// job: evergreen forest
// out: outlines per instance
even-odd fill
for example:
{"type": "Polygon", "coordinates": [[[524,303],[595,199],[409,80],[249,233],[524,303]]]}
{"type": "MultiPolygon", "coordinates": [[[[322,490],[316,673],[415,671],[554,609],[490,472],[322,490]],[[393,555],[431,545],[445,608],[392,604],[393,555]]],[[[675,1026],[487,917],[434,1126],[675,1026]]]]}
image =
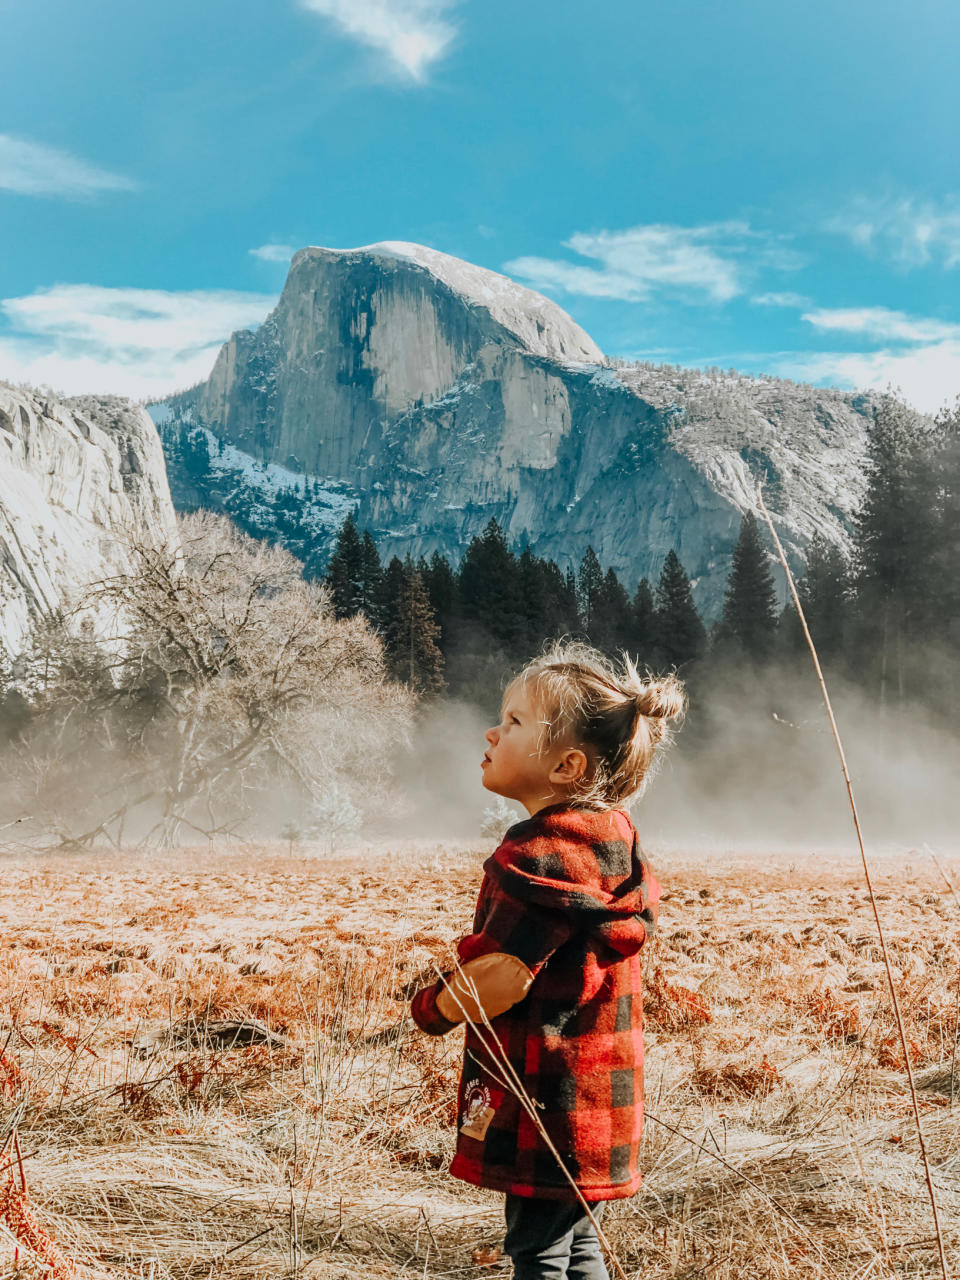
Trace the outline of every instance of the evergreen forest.
{"type": "MultiPolygon", "coordinates": [[[[558,635],[587,639],[605,652],[626,651],[651,670],[677,669],[694,694],[717,683],[748,680],[803,657],[805,642],[795,610],[777,583],[768,531],[753,513],[745,513],[730,563],[722,615],[712,622],[698,615],[687,570],[674,550],[666,556],[656,581],[623,582],[589,547],[576,569],[565,569],[522,546],[511,546],[495,519],[471,541],[458,565],[442,554],[384,563],[371,531],[361,528],[351,512],[342,523],[329,559],[316,541],[322,494],[281,489],[271,504],[247,503],[241,491],[223,505],[247,532],[281,542],[303,561],[307,575],[325,580],[337,618],[363,615],[383,639],[393,674],[426,699],[449,695],[489,707],[507,674],[558,635]]],[[[884,708],[924,703],[939,716],[951,717],[960,704],[957,659],[960,613],[960,408],[931,422],[889,396],[875,410],[869,441],[866,494],[853,528],[848,553],[815,534],[798,591],[825,669],[858,685],[884,708]]],[[[164,445],[177,451],[201,501],[209,481],[209,447],[205,432],[186,432],[164,445]]]]}

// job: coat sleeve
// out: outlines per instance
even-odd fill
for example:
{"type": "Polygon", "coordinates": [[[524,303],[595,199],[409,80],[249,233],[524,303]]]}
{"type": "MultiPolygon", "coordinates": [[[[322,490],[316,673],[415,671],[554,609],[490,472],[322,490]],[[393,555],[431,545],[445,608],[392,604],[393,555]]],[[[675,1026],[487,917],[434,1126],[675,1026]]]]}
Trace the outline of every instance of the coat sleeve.
{"type": "Polygon", "coordinates": [[[411,1013],[416,1025],[429,1034],[444,1034],[470,1016],[473,1021],[482,1010],[489,1017],[495,1017],[523,998],[537,974],[555,950],[567,940],[572,930],[572,922],[564,913],[513,897],[501,884],[494,884],[487,896],[487,907],[474,932],[461,939],[457,949],[459,966],[433,985],[418,992],[411,1003],[411,1013]]]}

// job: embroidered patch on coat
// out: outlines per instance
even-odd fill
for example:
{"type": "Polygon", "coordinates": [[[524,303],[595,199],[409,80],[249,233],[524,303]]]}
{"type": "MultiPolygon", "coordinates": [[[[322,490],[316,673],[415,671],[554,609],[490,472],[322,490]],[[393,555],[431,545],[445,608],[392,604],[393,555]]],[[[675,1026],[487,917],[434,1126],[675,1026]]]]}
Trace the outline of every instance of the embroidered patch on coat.
{"type": "Polygon", "coordinates": [[[483,1140],[496,1110],[491,1105],[490,1090],[475,1079],[467,1085],[465,1092],[465,1108],[459,1132],[478,1141],[483,1140]]]}

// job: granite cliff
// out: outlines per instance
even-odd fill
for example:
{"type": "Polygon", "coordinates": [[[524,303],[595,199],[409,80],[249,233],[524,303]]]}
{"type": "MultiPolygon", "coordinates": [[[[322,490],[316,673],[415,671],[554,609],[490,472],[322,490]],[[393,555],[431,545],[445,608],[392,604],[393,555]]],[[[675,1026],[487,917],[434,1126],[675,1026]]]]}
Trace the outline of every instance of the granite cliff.
{"type": "Polygon", "coordinates": [[[842,544],[863,489],[862,465],[871,398],[775,380],[610,361],[558,305],[502,276],[421,246],[391,242],[354,250],[307,248],[295,254],[281,299],[258,330],[235,333],[223,347],[208,382],[151,410],[168,434],[187,424],[207,430],[217,459],[226,449],[250,476],[271,472],[312,484],[330,510],[318,536],[331,537],[345,506],[354,504],[386,555],[442,551],[456,557],[493,516],[512,540],[565,565],[579,561],[588,545],[631,586],[642,576],[655,577],[668,550],[675,547],[693,579],[700,606],[716,615],[741,514],[753,504],[758,478],[798,565],[814,530],[842,544]]]}
{"type": "MultiPolygon", "coordinates": [[[[65,400],[0,383],[0,654],[15,658],[33,624],[63,608],[70,608],[90,583],[130,569],[132,542],[176,546],[178,539],[159,437],[146,410],[117,397],[82,397],[65,400]]],[[[95,613],[87,613],[96,634],[103,636],[113,633],[118,619],[95,613]]]]}

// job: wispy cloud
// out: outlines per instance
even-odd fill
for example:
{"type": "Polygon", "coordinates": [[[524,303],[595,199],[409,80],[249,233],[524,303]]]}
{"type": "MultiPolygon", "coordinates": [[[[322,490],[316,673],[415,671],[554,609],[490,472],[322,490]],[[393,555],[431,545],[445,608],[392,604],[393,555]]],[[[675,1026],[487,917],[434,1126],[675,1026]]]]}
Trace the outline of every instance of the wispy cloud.
{"type": "Polygon", "coordinates": [[[862,334],[880,341],[890,341],[914,344],[934,343],[960,338],[960,325],[935,319],[911,316],[902,312],[881,307],[818,309],[803,314],[802,319],[819,330],[862,334]]]}
{"type": "Polygon", "coordinates": [[[853,389],[898,389],[918,410],[933,413],[960,395],[960,324],[927,317],[920,317],[884,307],[817,308],[803,313],[802,320],[823,334],[845,335],[884,345],[875,350],[794,352],[784,353],[773,361],[774,371],[786,376],[853,389]]]}
{"type": "Polygon", "coordinates": [[[905,198],[870,201],[860,199],[826,221],[826,229],[845,236],[861,249],[876,256],[889,258],[905,267],[914,267],[937,263],[949,269],[960,265],[960,199],[952,196],[939,203],[905,198]]]}
{"type": "Polygon", "coordinates": [[[922,411],[934,413],[943,406],[952,404],[960,391],[960,337],[913,348],[855,353],[843,352],[799,352],[786,354],[775,363],[774,372],[804,381],[820,382],[851,389],[898,389],[909,402],[922,411]]]}
{"type": "Polygon", "coordinates": [[[141,397],[160,395],[200,380],[208,374],[221,343],[236,329],[259,324],[276,301],[273,296],[225,291],[171,291],[79,285],[57,285],[24,296],[0,300],[0,312],[7,322],[0,330],[0,378],[48,385],[68,393],[105,392],[141,397]]]}
{"type": "Polygon", "coordinates": [[[138,184],[125,176],[102,169],[66,151],[6,134],[0,134],[0,189],[19,194],[44,197],[65,197],[69,199],[88,199],[103,192],[137,189],[138,184]]]}
{"type": "Polygon", "coordinates": [[[268,243],[249,250],[249,254],[263,261],[273,263],[281,263],[288,262],[296,250],[292,245],[275,243],[268,243]]]}
{"type": "Polygon", "coordinates": [[[787,246],[751,229],[746,222],[733,221],[690,227],[656,224],[639,226],[620,231],[575,234],[563,245],[583,258],[595,260],[600,266],[589,266],[563,259],[520,257],[505,264],[505,270],[541,290],[560,290],[571,294],[642,301],[657,293],[670,291],[686,295],[689,299],[722,303],[741,293],[753,265],[762,264],[782,268],[797,266],[799,260],[787,246]]]}
{"type": "Polygon", "coordinates": [[[789,308],[802,309],[811,305],[811,300],[807,296],[788,291],[782,292],[769,292],[752,297],[751,302],[756,305],[780,308],[789,308]]]}
{"type": "Polygon", "coordinates": [[[458,31],[448,16],[453,6],[452,0],[299,0],[304,7],[329,19],[348,36],[384,55],[390,67],[404,77],[418,83],[425,83],[430,67],[445,55],[458,31]]]}

